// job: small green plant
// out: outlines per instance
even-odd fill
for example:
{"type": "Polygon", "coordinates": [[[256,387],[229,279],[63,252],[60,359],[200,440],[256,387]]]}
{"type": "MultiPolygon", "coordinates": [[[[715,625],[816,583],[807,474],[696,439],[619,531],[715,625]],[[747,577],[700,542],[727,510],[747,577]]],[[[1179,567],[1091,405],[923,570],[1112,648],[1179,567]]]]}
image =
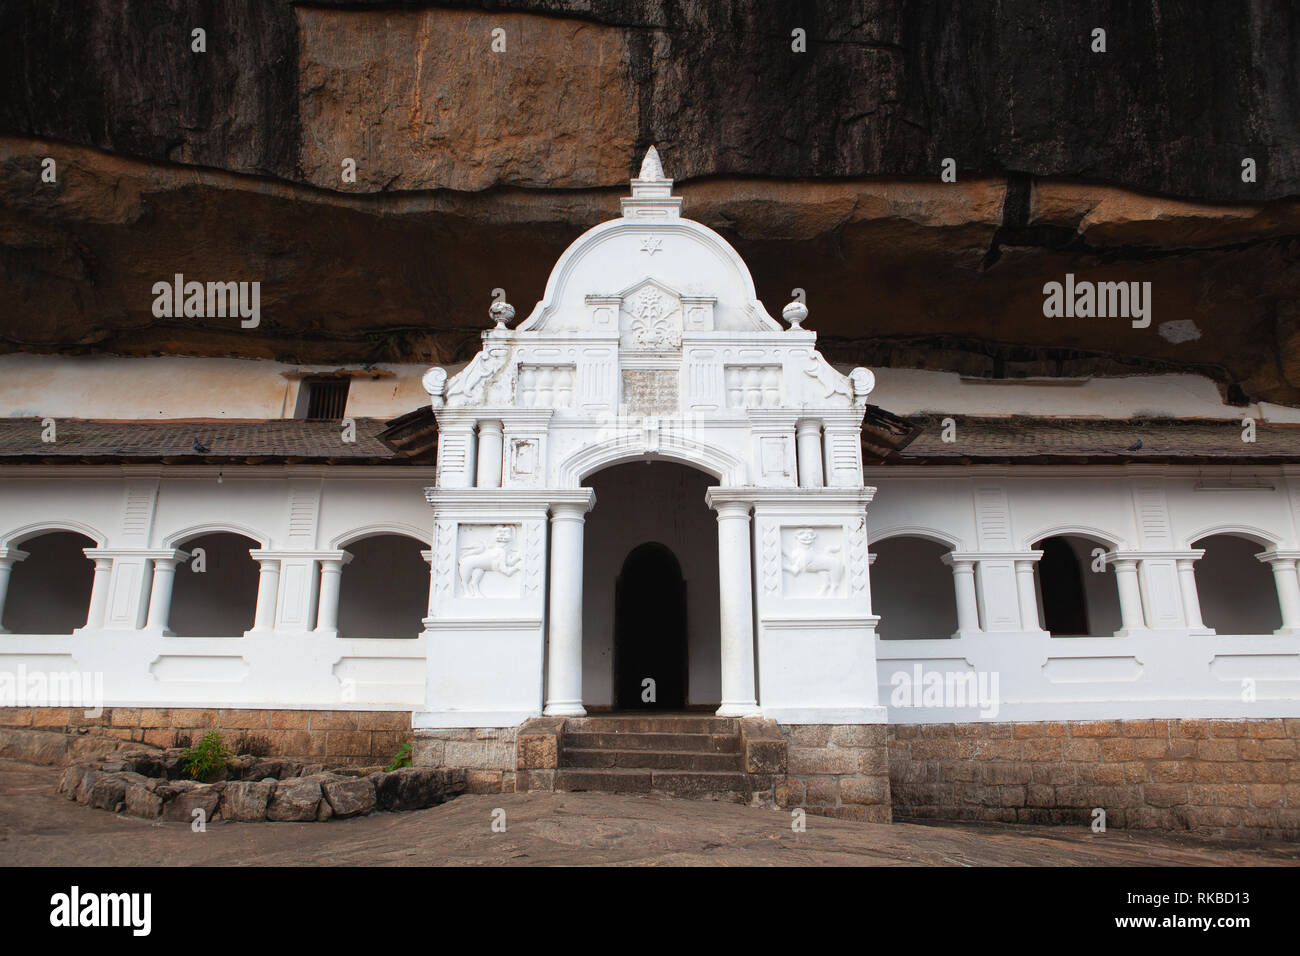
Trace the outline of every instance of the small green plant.
{"type": "Polygon", "coordinates": [[[400,768],[412,766],[411,751],[412,749],[410,743],[405,743],[400,747],[391,763],[385,768],[385,772],[392,772],[400,768]]]}
{"type": "Polygon", "coordinates": [[[207,732],[197,746],[188,748],[182,756],[181,764],[186,773],[193,779],[203,782],[210,782],[219,776],[229,766],[233,755],[216,730],[207,732]]]}

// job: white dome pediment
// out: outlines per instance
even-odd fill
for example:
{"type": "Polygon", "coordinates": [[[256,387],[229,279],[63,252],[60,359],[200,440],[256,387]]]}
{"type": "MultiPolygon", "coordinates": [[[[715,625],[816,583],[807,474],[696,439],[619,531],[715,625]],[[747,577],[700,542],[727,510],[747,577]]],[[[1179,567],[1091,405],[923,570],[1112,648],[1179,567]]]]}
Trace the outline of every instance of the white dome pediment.
{"type": "Polygon", "coordinates": [[[632,197],[622,199],[623,217],[593,227],[572,243],[555,263],[542,298],[516,332],[579,333],[592,330],[595,321],[588,300],[624,298],[648,276],[682,297],[712,300],[712,325],[697,331],[770,332],[783,330],[757,299],[753,279],[743,260],[724,238],[703,224],[680,216],[681,199],[671,194],[672,180],[664,178],[656,151],[651,147],[638,178],[632,181],[632,197]]]}
{"type": "Polygon", "coordinates": [[[483,346],[472,362],[453,377],[435,368],[424,379],[439,418],[439,486],[477,488],[481,470],[494,487],[572,487],[591,469],[624,459],[661,456],[698,464],[728,485],[792,487],[796,484],[795,426],[805,433],[804,468],[822,486],[855,487],[861,484],[859,429],[873,376],[864,368],[845,376],[829,365],[816,349],[816,333],[800,326],[808,311],[800,301],[786,307],[789,329],[776,321],[756,298],[752,276],[736,251],[712,229],[680,216],[680,204],[652,149],[622,206],[622,216],[586,231],[559,257],[542,299],[515,329],[506,325],[514,309],[498,299],[490,312],[497,326],[483,333],[483,346]],[[810,464],[814,441],[824,462],[810,464]]]}

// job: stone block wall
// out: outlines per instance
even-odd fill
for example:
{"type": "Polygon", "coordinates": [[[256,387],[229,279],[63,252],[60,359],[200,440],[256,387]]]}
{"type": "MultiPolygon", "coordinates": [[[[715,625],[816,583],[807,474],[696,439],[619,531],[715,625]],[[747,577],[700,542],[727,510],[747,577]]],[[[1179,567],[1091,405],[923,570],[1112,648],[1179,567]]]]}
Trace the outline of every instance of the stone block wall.
{"type": "Polygon", "coordinates": [[[802,807],[809,813],[872,822],[891,822],[891,793],[886,725],[780,725],[788,743],[786,776],[775,784],[775,803],[784,808],[802,807]]]}
{"type": "Polygon", "coordinates": [[[1289,838],[1300,836],[1300,719],[1261,720],[1167,720],[899,725],[889,727],[889,772],[895,818],[996,821],[1039,824],[1091,824],[1094,807],[1105,809],[1107,827],[1200,830],[1289,838]]]}
{"type": "Polygon", "coordinates": [[[516,738],[520,728],[506,727],[502,728],[455,728],[417,731],[413,751],[413,765],[421,767],[465,769],[467,793],[511,793],[516,791],[516,738]]]}
{"type": "Polygon", "coordinates": [[[106,708],[99,717],[86,717],[82,708],[0,707],[0,727],[53,731],[103,737],[167,747],[198,742],[208,730],[217,730],[230,747],[262,755],[335,765],[382,766],[391,762],[401,745],[413,742],[410,711],[147,708],[106,708]]]}

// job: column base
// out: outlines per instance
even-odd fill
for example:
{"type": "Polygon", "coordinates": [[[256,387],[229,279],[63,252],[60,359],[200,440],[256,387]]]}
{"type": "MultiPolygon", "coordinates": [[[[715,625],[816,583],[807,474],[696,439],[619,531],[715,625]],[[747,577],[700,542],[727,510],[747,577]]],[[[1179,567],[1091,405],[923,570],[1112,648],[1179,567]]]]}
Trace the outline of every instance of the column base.
{"type": "Polygon", "coordinates": [[[543,711],[543,716],[576,717],[581,717],[587,714],[581,702],[561,701],[547,704],[543,711]]]}
{"type": "Polygon", "coordinates": [[[761,711],[756,702],[724,702],[714,714],[719,717],[745,717],[761,715],[761,711]]]}

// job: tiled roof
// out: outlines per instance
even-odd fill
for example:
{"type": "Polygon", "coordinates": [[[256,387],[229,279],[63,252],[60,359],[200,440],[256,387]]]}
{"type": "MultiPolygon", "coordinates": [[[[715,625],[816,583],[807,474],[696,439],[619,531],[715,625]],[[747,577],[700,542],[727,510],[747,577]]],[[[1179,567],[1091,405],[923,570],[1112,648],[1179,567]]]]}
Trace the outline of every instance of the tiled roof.
{"type": "Polygon", "coordinates": [[[334,421],[300,420],[233,421],[223,420],[111,421],[56,419],[54,442],[42,442],[43,423],[41,419],[0,419],[0,460],[105,461],[158,461],[191,464],[236,460],[245,461],[267,460],[360,463],[379,462],[406,463],[411,459],[398,455],[376,437],[387,425],[382,419],[355,418],[355,442],[343,442],[341,423],[334,421]],[[195,451],[195,441],[206,451],[195,451]]]}
{"type": "MultiPolygon", "coordinates": [[[[869,464],[996,462],[1115,462],[1146,461],[1248,463],[1300,461],[1300,425],[1257,424],[1254,443],[1243,442],[1240,421],[1164,419],[1107,420],[1054,418],[953,416],[956,441],[943,442],[940,416],[892,416],[882,413],[870,418],[864,433],[864,460],[869,464]]],[[[342,442],[340,422],[288,419],[260,421],[109,421],[57,419],[55,443],[41,441],[43,427],[40,419],[0,419],[0,461],[217,463],[277,461],[286,462],[427,464],[432,459],[436,428],[429,413],[393,419],[355,418],[356,442],[342,442]],[[194,451],[195,439],[205,451],[194,451]]]]}
{"type": "Polygon", "coordinates": [[[918,435],[889,461],[896,463],[986,461],[1126,462],[1131,461],[1181,461],[1262,463],[1300,460],[1300,425],[1257,423],[1254,443],[1242,441],[1244,431],[1240,420],[1146,419],[1109,420],[1069,418],[1008,417],[994,418],[952,416],[955,424],[955,442],[944,442],[941,416],[911,416],[908,420],[921,429],[918,435]]]}

